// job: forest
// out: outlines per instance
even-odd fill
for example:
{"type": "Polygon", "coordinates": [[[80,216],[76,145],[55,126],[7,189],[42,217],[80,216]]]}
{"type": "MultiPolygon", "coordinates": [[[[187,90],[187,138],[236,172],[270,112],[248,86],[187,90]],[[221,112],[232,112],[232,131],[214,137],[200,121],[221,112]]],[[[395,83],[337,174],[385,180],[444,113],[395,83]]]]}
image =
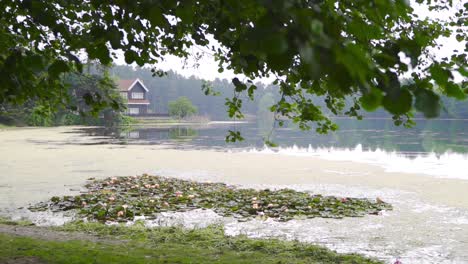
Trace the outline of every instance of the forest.
{"type": "MultiPolygon", "coordinates": [[[[104,67],[88,64],[87,69],[87,74],[77,75],[71,74],[65,75],[64,82],[68,84],[68,94],[73,95],[81,95],[72,97],[76,101],[71,103],[79,108],[61,108],[57,110],[50,102],[32,99],[20,106],[13,106],[3,103],[0,107],[0,123],[15,125],[46,126],[63,125],[117,125],[127,121],[122,113],[126,109],[119,107],[121,103],[115,84],[121,79],[132,79],[139,78],[149,90],[148,96],[151,103],[150,108],[153,113],[167,114],[169,103],[181,97],[186,97],[198,108],[198,115],[202,116],[209,120],[225,121],[230,120],[240,120],[229,117],[227,101],[234,96],[234,86],[229,79],[216,79],[210,82],[194,76],[185,77],[173,71],[168,71],[162,76],[155,76],[150,69],[137,66],[117,65],[110,67],[104,67]],[[213,91],[207,95],[203,89],[203,85],[209,85],[213,91]],[[86,98],[97,101],[93,108],[87,105],[86,98]],[[114,105],[109,104],[108,99],[117,100],[118,104],[114,105]],[[92,96],[82,97],[87,94],[92,96]]],[[[243,120],[259,119],[265,121],[265,126],[270,126],[274,118],[271,107],[282,98],[279,86],[260,83],[254,83],[257,88],[255,95],[252,99],[245,93],[241,93],[243,120]]],[[[468,119],[468,106],[465,102],[442,96],[440,118],[468,119]]],[[[360,118],[380,118],[391,119],[392,115],[386,112],[382,107],[372,112],[358,111],[360,118]]],[[[326,107],[327,101],[325,97],[307,95],[329,118],[335,115],[326,107]]],[[[352,99],[348,98],[344,101],[348,108],[353,105],[352,99]]],[[[278,119],[291,124],[291,121],[277,115],[278,119]]],[[[414,118],[423,118],[421,113],[415,113],[414,118]]],[[[346,113],[338,113],[338,117],[345,117],[346,113]]]]}
{"type": "MultiPolygon", "coordinates": [[[[202,89],[201,90],[204,80],[193,76],[187,78],[172,71],[167,72],[165,76],[160,77],[156,76],[147,68],[116,65],[109,70],[111,75],[114,79],[129,79],[138,78],[143,81],[150,91],[149,96],[152,110],[156,113],[168,113],[168,102],[175,100],[182,96],[187,96],[198,109],[199,114],[207,117],[212,120],[230,120],[227,113],[226,98],[230,98],[233,96],[234,86],[230,80],[224,79],[216,79],[210,83],[217,95],[215,96],[205,95],[202,89]]],[[[252,118],[259,114],[264,115],[272,115],[269,110],[272,105],[279,100],[281,96],[279,87],[274,85],[267,85],[263,83],[256,83],[257,88],[253,101],[248,97],[246,93],[240,97],[243,102],[243,106],[242,111],[247,119],[252,118]]],[[[455,118],[463,119],[468,118],[468,106],[466,102],[457,100],[452,98],[445,97],[441,99],[443,107],[441,112],[439,118],[455,118]]],[[[359,111],[364,118],[369,117],[389,118],[393,117],[381,108],[373,112],[359,111]]],[[[316,96],[312,100],[316,105],[320,106],[325,113],[332,117],[332,113],[328,112],[324,98],[316,96]]],[[[346,103],[352,105],[351,98],[346,103]]],[[[414,117],[423,117],[420,113],[414,117]]]]}

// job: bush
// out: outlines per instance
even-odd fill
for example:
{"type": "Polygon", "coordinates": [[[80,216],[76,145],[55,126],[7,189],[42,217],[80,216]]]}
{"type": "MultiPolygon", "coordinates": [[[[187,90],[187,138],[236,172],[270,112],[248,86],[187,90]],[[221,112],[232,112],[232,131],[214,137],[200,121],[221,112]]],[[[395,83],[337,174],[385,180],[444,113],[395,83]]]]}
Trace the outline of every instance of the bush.
{"type": "Polygon", "coordinates": [[[179,119],[182,119],[186,117],[197,113],[198,111],[197,107],[193,105],[191,101],[186,97],[179,97],[177,100],[169,102],[169,113],[170,115],[179,119]]]}

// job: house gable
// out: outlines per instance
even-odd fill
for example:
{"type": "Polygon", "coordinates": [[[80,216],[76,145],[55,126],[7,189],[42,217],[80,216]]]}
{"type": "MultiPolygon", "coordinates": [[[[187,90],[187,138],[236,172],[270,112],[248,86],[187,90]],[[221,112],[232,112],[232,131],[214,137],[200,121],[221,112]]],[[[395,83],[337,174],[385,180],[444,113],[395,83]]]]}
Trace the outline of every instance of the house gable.
{"type": "Polygon", "coordinates": [[[145,86],[139,79],[135,79],[135,80],[128,89],[128,91],[132,90],[136,87],[140,87],[144,89],[147,93],[149,91],[145,86]]]}
{"type": "Polygon", "coordinates": [[[120,80],[118,83],[118,87],[121,92],[133,90],[134,87],[137,86],[141,87],[145,92],[147,92],[149,91],[142,81],[141,81],[137,78],[138,79],[124,80],[120,80]]]}
{"type": "Polygon", "coordinates": [[[145,93],[149,91],[143,86],[141,82],[135,82],[135,84],[134,84],[130,87],[128,91],[131,92],[140,92],[145,93]]]}

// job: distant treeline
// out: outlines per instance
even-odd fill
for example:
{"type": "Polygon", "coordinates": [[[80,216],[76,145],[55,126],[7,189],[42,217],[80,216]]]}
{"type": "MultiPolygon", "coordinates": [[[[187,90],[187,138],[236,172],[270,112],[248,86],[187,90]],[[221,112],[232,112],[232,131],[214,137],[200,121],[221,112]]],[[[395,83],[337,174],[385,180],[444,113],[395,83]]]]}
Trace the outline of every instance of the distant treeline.
{"type": "Polygon", "coordinates": [[[124,103],[116,88],[113,79],[112,81],[104,71],[99,74],[67,74],[63,76],[64,90],[64,94],[56,96],[55,100],[41,100],[34,98],[28,100],[17,104],[0,104],[0,124],[16,126],[48,126],[71,125],[107,125],[105,126],[119,125],[130,121],[127,117],[122,114],[124,103]]]}
{"type": "MultiPolygon", "coordinates": [[[[169,103],[183,96],[187,97],[197,107],[199,115],[205,116],[212,120],[229,120],[225,103],[227,98],[234,97],[234,87],[229,79],[216,79],[210,83],[217,96],[205,95],[202,89],[204,80],[193,76],[188,78],[171,71],[162,77],[154,76],[150,69],[146,68],[116,65],[111,67],[105,67],[88,64],[85,69],[86,75],[68,75],[63,78],[68,85],[68,92],[74,109],[63,106],[56,108],[49,102],[30,100],[20,105],[0,105],[0,123],[18,125],[46,126],[57,125],[72,125],[83,124],[87,125],[116,124],[129,121],[122,115],[123,109],[113,109],[114,100],[121,100],[117,89],[111,85],[103,86],[99,79],[108,79],[116,82],[120,79],[131,79],[140,78],[149,90],[148,98],[151,103],[150,108],[154,113],[167,114],[169,103]],[[100,103],[101,108],[95,111],[94,115],[82,115],[90,110],[85,101],[80,95],[91,94],[91,99],[96,97],[103,102],[100,103]]],[[[264,127],[271,127],[273,120],[273,115],[268,109],[280,99],[279,87],[272,85],[267,85],[260,83],[256,83],[257,88],[253,101],[245,94],[240,97],[243,102],[243,113],[247,119],[258,117],[264,127]]],[[[468,119],[468,105],[466,101],[459,101],[452,99],[442,98],[444,107],[439,118],[451,118],[468,119]]],[[[385,110],[378,110],[370,113],[364,111],[360,113],[365,117],[392,118],[385,110]]],[[[326,113],[333,116],[326,107],[324,98],[309,96],[326,113]]],[[[346,104],[352,106],[351,101],[346,104]]],[[[416,113],[416,117],[423,116],[416,113]]]]}
{"type": "MultiPolygon", "coordinates": [[[[167,72],[167,75],[162,77],[154,77],[150,69],[137,67],[125,66],[115,66],[110,69],[110,74],[119,79],[127,79],[138,78],[143,81],[149,90],[149,98],[152,110],[157,113],[168,113],[168,102],[175,100],[179,97],[184,96],[188,97],[198,109],[200,115],[205,115],[214,120],[228,120],[225,103],[225,98],[233,96],[234,88],[230,80],[222,79],[215,79],[212,83],[214,90],[220,93],[218,96],[206,96],[201,88],[203,83],[202,79],[195,77],[191,77],[187,78],[172,71],[167,72]]],[[[255,94],[255,98],[252,102],[245,94],[242,98],[243,102],[243,112],[247,117],[268,112],[268,108],[277,100],[280,98],[278,86],[270,85],[265,85],[261,83],[256,83],[258,88],[255,94]]],[[[468,105],[466,101],[460,101],[444,98],[443,102],[446,108],[441,111],[441,118],[468,118],[468,105]]],[[[389,114],[382,110],[378,110],[370,113],[363,111],[362,114],[365,117],[375,117],[392,118],[389,114]]],[[[316,97],[311,99],[327,113],[328,112],[323,98],[316,97]]],[[[419,118],[419,113],[415,115],[419,118]]]]}
{"type": "MultiPolygon", "coordinates": [[[[220,94],[216,96],[209,96],[205,95],[201,88],[203,84],[203,80],[192,76],[188,78],[182,76],[172,71],[167,72],[166,76],[160,77],[153,77],[152,73],[149,69],[141,68],[135,68],[128,66],[115,66],[110,69],[110,74],[119,79],[129,79],[138,78],[143,81],[146,86],[149,90],[148,96],[151,103],[150,108],[157,113],[168,113],[168,104],[182,96],[187,96],[198,109],[199,115],[205,115],[214,120],[225,120],[229,119],[226,111],[225,102],[225,98],[233,96],[233,86],[230,80],[222,79],[217,79],[212,82],[213,89],[220,94]]],[[[244,114],[255,115],[257,111],[257,103],[268,90],[263,84],[258,84],[259,90],[254,102],[247,98],[247,96],[243,97],[243,104],[244,114]]]]}

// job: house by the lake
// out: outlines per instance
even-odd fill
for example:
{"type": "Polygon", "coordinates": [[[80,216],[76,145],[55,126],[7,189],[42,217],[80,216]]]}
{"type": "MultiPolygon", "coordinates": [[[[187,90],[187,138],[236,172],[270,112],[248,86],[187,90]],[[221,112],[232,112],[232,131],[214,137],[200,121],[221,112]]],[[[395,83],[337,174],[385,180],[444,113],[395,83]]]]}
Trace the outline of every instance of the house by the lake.
{"type": "Polygon", "coordinates": [[[148,111],[150,103],[148,99],[148,93],[149,91],[142,81],[138,79],[133,79],[129,80],[120,80],[118,83],[119,92],[124,99],[126,99],[127,105],[127,115],[146,115],[150,111],[148,111]]]}

